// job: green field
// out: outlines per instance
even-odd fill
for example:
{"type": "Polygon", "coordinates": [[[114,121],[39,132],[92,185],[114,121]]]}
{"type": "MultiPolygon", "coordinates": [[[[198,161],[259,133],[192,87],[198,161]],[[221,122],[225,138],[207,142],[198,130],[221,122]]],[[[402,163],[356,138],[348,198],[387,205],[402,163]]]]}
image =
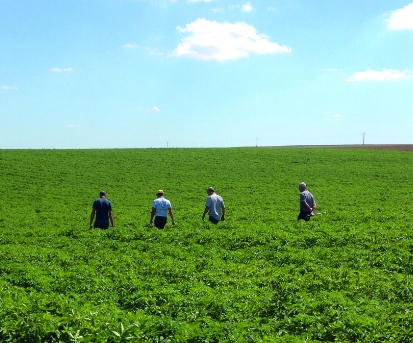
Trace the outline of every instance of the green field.
{"type": "Polygon", "coordinates": [[[226,149],[124,149],[102,150],[0,150],[0,342],[352,342],[413,342],[413,243],[412,222],[413,152],[357,149],[230,148],[226,149]],[[114,206],[115,228],[105,231],[88,229],[91,206],[101,189],[105,189],[114,206]],[[177,226],[159,230],[149,226],[151,204],[159,187],[173,204],[177,226]],[[227,207],[226,221],[215,226],[201,220],[208,186],[213,186],[224,199],[227,207]],[[307,222],[297,221],[299,193],[297,185],[304,180],[317,200],[318,210],[328,212],[307,222]]]}

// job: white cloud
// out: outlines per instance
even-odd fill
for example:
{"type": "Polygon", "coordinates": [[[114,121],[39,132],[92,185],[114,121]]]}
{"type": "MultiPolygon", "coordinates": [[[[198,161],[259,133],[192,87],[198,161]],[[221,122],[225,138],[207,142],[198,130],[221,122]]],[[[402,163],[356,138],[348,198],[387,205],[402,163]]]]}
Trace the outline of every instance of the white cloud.
{"type": "Polygon", "coordinates": [[[250,2],[247,3],[241,6],[241,11],[242,11],[247,13],[253,11],[253,7],[250,2]]]}
{"type": "Polygon", "coordinates": [[[77,129],[81,128],[81,125],[74,124],[71,124],[67,125],[68,128],[73,129],[77,129]]]}
{"type": "Polygon", "coordinates": [[[0,86],[0,89],[5,90],[15,90],[16,88],[11,87],[3,85],[4,86],[0,86]]]}
{"type": "Polygon", "coordinates": [[[215,8],[211,9],[212,12],[217,13],[223,13],[224,11],[224,9],[222,8],[215,8]]]}
{"type": "Polygon", "coordinates": [[[59,68],[53,67],[55,68],[51,68],[50,71],[55,72],[71,72],[74,70],[71,68],[59,68]]]}
{"type": "Polygon", "coordinates": [[[138,46],[138,44],[134,43],[126,43],[128,44],[124,44],[123,47],[126,48],[137,48],[138,46]]]}
{"type": "Polygon", "coordinates": [[[342,117],[341,116],[341,114],[334,114],[333,117],[338,118],[342,117]]]}
{"type": "Polygon", "coordinates": [[[211,0],[187,0],[188,3],[203,2],[208,2],[206,3],[213,1],[211,0]]]}
{"type": "Polygon", "coordinates": [[[151,112],[160,112],[161,111],[159,107],[155,106],[151,108],[151,112]]]}
{"type": "Polygon", "coordinates": [[[189,35],[181,39],[181,43],[172,51],[172,55],[204,60],[214,60],[221,61],[245,57],[252,53],[260,54],[277,53],[289,53],[293,50],[286,46],[281,46],[276,43],[268,41],[269,37],[263,34],[259,34],[254,27],[243,22],[238,22],[234,24],[228,23],[219,23],[215,21],[210,21],[200,18],[182,28],[178,26],[176,30],[189,35]]]}
{"type": "Polygon", "coordinates": [[[394,81],[402,79],[410,79],[409,71],[402,71],[390,69],[385,69],[382,71],[369,70],[362,72],[357,72],[352,75],[345,80],[349,82],[358,81],[394,81]]]}
{"type": "Polygon", "coordinates": [[[391,17],[386,20],[388,23],[388,28],[394,30],[406,30],[413,29],[413,3],[411,3],[405,7],[392,12],[391,12],[390,16],[391,17]]]}

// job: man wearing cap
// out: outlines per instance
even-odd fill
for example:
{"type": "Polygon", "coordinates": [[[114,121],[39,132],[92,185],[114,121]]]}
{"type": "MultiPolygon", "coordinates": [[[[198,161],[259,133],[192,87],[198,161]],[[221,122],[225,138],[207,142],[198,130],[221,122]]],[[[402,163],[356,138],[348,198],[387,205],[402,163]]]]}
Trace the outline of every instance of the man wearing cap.
{"type": "Polygon", "coordinates": [[[202,220],[204,220],[206,214],[208,213],[209,215],[209,221],[214,224],[217,224],[220,220],[224,221],[225,219],[225,205],[222,197],[215,193],[215,191],[213,187],[209,187],[207,190],[208,198],[207,198],[202,220]],[[221,213],[222,211],[222,215],[221,217],[221,213]]]}
{"type": "Polygon", "coordinates": [[[92,208],[92,211],[90,217],[90,230],[92,227],[107,230],[109,227],[109,219],[113,228],[114,226],[114,220],[113,216],[112,205],[110,201],[106,197],[106,191],[100,191],[100,198],[94,201],[92,208]],[[92,226],[92,224],[95,217],[96,213],[96,220],[92,226]]]}
{"type": "Polygon", "coordinates": [[[299,187],[299,191],[301,192],[300,197],[300,212],[298,216],[297,220],[304,219],[302,220],[309,221],[312,215],[313,216],[314,216],[314,212],[316,208],[316,202],[312,193],[308,191],[305,183],[301,182],[298,187],[299,187]]]}
{"type": "Polygon", "coordinates": [[[159,229],[164,229],[165,226],[167,222],[168,211],[172,221],[173,226],[176,224],[173,213],[172,209],[171,202],[164,197],[164,191],[159,189],[156,193],[157,199],[153,200],[150,222],[150,224],[153,225],[159,229]],[[155,216],[155,221],[153,220],[155,216]]]}

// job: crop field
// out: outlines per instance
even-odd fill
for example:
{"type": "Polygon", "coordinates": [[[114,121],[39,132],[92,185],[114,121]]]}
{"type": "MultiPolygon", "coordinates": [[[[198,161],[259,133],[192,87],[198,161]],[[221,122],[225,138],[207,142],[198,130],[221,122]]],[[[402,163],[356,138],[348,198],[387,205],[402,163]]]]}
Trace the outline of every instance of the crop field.
{"type": "Polygon", "coordinates": [[[229,148],[225,149],[124,149],[102,150],[0,150],[0,342],[370,342],[413,342],[413,237],[412,226],[413,152],[363,149],[303,148],[229,148]],[[92,204],[103,188],[114,205],[115,228],[89,230],[89,220],[92,204]],[[149,226],[151,205],[159,188],[172,203],[177,225],[172,228],[170,218],[164,231],[149,226]],[[207,196],[205,189],[211,185],[224,198],[227,210],[226,220],[215,226],[201,219],[207,196]],[[299,202],[298,184],[305,181],[317,200],[318,210],[327,213],[313,217],[309,222],[297,221],[299,202]]]}

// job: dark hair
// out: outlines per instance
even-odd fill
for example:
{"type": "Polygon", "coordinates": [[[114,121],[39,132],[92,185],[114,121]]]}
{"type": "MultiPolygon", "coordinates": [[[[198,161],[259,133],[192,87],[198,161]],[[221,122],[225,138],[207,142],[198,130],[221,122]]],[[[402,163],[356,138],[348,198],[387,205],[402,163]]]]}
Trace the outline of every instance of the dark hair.
{"type": "Polygon", "coordinates": [[[106,192],[104,191],[100,191],[100,196],[106,196],[106,192]]]}

